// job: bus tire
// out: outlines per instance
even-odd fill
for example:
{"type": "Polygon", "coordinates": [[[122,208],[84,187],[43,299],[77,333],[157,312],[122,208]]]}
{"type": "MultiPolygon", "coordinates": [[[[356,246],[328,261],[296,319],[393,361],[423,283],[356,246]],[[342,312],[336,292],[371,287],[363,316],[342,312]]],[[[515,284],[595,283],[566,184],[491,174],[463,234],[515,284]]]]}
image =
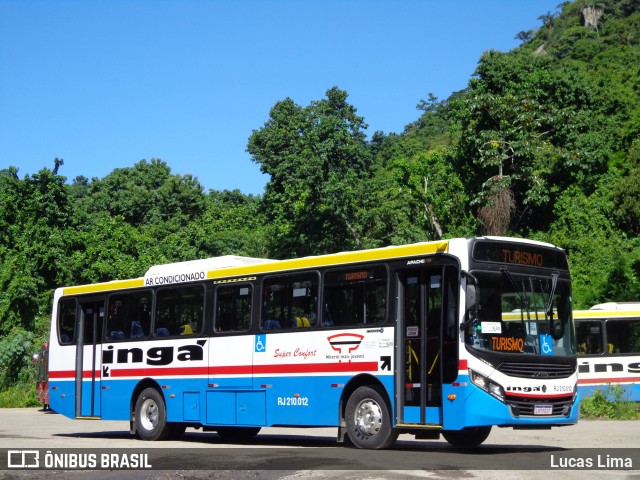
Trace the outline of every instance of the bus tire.
{"type": "Polygon", "coordinates": [[[237,442],[249,440],[255,437],[260,431],[262,427],[220,427],[215,430],[221,438],[225,441],[232,442],[237,442]]]}
{"type": "Polygon", "coordinates": [[[457,448],[473,448],[478,446],[486,440],[491,431],[491,426],[485,427],[466,427],[457,431],[443,431],[442,434],[446,441],[454,447],[457,448]]]}
{"type": "Polygon", "coordinates": [[[384,449],[390,447],[396,440],[399,432],[392,427],[390,408],[383,396],[375,387],[363,386],[356,389],[349,398],[346,405],[345,418],[347,434],[352,445],[358,448],[375,449],[384,449]]]}
{"type": "Polygon", "coordinates": [[[135,407],[135,428],[137,435],[143,440],[154,441],[166,439],[170,432],[170,428],[166,420],[166,408],[162,394],[153,388],[147,388],[141,392],[137,399],[135,407]]]}

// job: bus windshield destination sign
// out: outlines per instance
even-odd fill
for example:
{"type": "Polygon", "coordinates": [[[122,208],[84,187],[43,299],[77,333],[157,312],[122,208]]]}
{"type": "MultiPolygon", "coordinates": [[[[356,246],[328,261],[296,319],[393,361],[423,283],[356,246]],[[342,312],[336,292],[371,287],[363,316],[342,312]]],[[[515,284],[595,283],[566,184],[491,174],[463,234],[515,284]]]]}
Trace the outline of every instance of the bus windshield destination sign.
{"type": "Polygon", "coordinates": [[[537,267],[568,269],[565,257],[555,250],[528,246],[515,245],[501,242],[477,242],[474,247],[473,254],[473,258],[478,261],[498,262],[499,263],[537,267]]]}

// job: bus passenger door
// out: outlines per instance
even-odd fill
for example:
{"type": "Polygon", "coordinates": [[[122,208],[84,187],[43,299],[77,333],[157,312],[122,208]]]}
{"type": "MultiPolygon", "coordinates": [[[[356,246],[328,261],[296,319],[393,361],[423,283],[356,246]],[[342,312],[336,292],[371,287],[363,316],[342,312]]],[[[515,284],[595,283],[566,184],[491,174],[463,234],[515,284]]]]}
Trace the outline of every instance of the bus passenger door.
{"type": "Polygon", "coordinates": [[[442,318],[447,313],[443,293],[443,279],[444,267],[434,269],[407,270],[400,273],[398,279],[398,327],[396,332],[399,358],[396,359],[396,391],[397,405],[396,420],[398,424],[441,426],[443,422],[442,415],[442,318]]]}
{"type": "Polygon", "coordinates": [[[78,341],[76,353],[76,417],[101,417],[101,346],[102,328],[104,317],[104,301],[88,301],[79,303],[78,330],[78,341]]]}

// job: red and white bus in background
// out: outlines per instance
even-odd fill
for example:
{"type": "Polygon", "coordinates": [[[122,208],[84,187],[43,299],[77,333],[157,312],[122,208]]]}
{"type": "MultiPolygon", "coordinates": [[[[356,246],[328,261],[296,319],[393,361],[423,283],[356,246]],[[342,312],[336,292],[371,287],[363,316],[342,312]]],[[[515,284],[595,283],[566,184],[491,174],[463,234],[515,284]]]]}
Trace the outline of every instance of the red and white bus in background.
{"type": "Polygon", "coordinates": [[[337,427],[337,437],[363,449],[389,447],[400,433],[412,433],[418,438],[444,438],[455,446],[475,446],[485,441],[492,427],[541,428],[574,424],[578,421],[577,360],[572,316],[570,276],[565,251],[546,243],[498,237],[439,241],[279,261],[229,256],[152,267],[143,278],[56,289],[54,299],[49,354],[50,408],[68,417],[128,421],[132,432],[144,440],[178,437],[189,427],[202,428],[236,440],[256,435],[265,426],[337,427]],[[518,317],[503,321],[502,312],[518,311],[518,317]]]}
{"type": "Polygon", "coordinates": [[[625,390],[623,400],[640,402],[640,302],[611,302],[593,306],[588,310],[577,310],[573,313],[576,325],[577,346],[579,358],[579,389],[584,396],[589,396],[599,389],[606,391],[610,386],[621,385],[625,390]]]}

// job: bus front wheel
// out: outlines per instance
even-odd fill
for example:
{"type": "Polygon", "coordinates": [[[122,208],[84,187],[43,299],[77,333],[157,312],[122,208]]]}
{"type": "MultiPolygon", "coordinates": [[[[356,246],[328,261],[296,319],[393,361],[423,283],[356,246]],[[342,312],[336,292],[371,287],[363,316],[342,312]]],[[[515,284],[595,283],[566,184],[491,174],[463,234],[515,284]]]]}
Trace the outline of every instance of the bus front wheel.
{"type": "Polygon", "coordinates": [[[358,448],[379,449],[387,448],[393,444],[397,438],[398,432],[392,428],[390,409],[382,394],[374,387],[363,386],[358,388],[352,393],[347,402],[345,416],[348,437],[352,444],[358,448]]]}
{"type": "Polygon", "coordinates": [[[467,427],[457,431],[443,431],[442,434],[445,439],[449,443],[456,448],[473,448],[478,446],[486,440],[491,431],[491,426],[485,427],[467,427]]]}
{"type": "Polygon", "coordinates": [[[147,388],[141,392],[137,399],[135,407],[135,429],[137,434],[141,439],[153,441],[166,439],[170,432],[169,426],[166,421],[166,409],[163,396],[154,388],[147,388]]]}

